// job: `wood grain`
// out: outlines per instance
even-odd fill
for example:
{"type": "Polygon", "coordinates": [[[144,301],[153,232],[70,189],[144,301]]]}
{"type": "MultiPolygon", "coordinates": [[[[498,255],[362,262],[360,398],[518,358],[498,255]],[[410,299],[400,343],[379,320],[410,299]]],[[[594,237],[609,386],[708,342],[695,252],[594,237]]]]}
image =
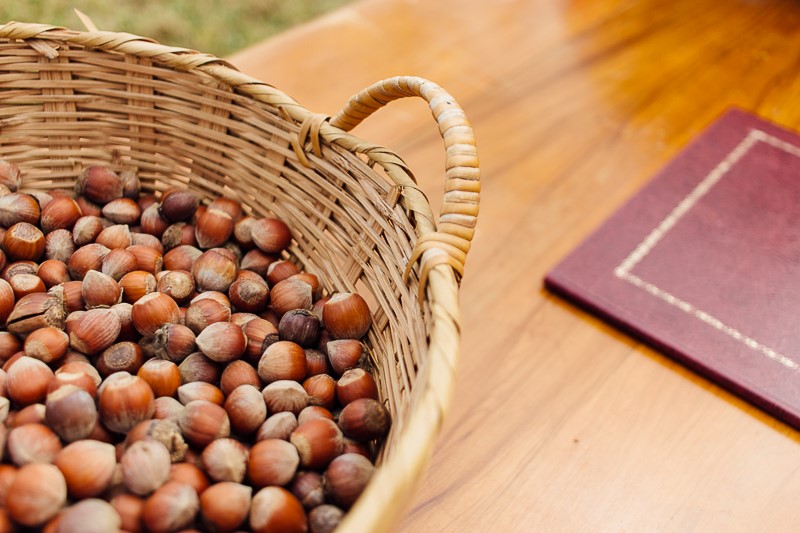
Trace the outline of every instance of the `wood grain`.
{"type": "MultiPolygon", "coordinates": [[[[800,521],[795,495],[800,493],[800,439],[798,433],[675,363],[542,290],[542,276],[652,176],[678,150],[732,104],[800,130],[800,4],[787,0],[716,2],[709,0],[441,0],[435,1],[370,0],[356,4],[239,53],[230,59],[241,69],[286,91],[314,111],[334,114],[351,94],[379,79],[398,74],[420,75],[441,84],[458,99],[475,127],[484,178],[481,213],[461,292],[464,327],[462,358],[456,395],[430,468],[399,531],[786,531],[800,521]]],[[[358,135],[394,148],[410,164],[434,205],[442,190],[443,147],[423,103],[398,101],[355,130],[358,135]]]]}

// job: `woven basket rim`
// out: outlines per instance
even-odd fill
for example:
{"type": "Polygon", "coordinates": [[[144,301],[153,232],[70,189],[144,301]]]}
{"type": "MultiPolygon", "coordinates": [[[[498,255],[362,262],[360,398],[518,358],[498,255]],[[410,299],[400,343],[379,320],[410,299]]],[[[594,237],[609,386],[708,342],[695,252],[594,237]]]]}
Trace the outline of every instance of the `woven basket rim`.
{"type": "Polygon", "coordinates": [[[428,306],[432,321],[428,350],[428,364],[418,377],[414,387],[418,402],[412,406],[404,433],[398,436],[396,452],[382,462],[369,486],[341,525],[341,531],[383,531],[393,525],[427,464],[453,393],[460,341],[460,319],[458,297],[458,283],[473,234],[478,201],[478,164],[471,129],[465,119],[453,118],[453,109],[460,110],[450,96],[434,84],[421,78],[401,77],[381,81],[354,96],[341,113],[332,118],[312,113],[291,97],[271,85],[242,73],[229,63],[215,56],[179,47],[162,45],[151,39],[131,34],[105,31],[78,31],[48,24],[10,22],[0,25],[0,40],[21,41],[41,54],[58,54],[59,42],[91,49],[149,58],[154,64],[179,71],[201,73],[229,86],[234,92],[278,109],[291,121],[300,125],[300,133],[293,145],[301,162],[309,149],[318,155],[319,143],[335,144],[354,153],[364,154],[375,163],[381,165],[398,188],[403,206],[414,214],[414,225],[418,238],[417,247],[409,261],[406,276],[420,260],[420,303],[428,306]],[[394,152],[361,139],[347,131],[380,107],[394,99],[414,95],[427,99],[446,142],[448,162],[445,201],[438,229],[428,200],[416,184],[410,170],[394,152]]]}

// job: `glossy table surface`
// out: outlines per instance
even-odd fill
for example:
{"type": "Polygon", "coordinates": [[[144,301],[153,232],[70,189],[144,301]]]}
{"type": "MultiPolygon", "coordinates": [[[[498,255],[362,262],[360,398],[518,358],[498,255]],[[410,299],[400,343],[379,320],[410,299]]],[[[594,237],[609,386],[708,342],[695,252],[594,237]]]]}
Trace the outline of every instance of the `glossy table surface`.
{"type": "MultiPolygon", "coordinates": [[[[543,275],[626,200],[687,143],[729,106],[737,105],[791,128],[800,129],[800,4],[792,1],[632,0],[366,0],[268,40],[229,58],[242,70],[287,92],[313,111],[334,114],[353,93],[379,79],[404,73],[429,78],[449,90],[464,108],[476,131],[484,181],[478,229],[462,286],[463,347],[455,398],[427,473],[398,531],[794,531],[800,522],[800,437],[795,431],[665,357],[543,290],[543,275]]],[[[393,102],[354,132],[396,150],[415,172],[433,205],[441,195],[444,153],[424,102],[393,102]]]]}

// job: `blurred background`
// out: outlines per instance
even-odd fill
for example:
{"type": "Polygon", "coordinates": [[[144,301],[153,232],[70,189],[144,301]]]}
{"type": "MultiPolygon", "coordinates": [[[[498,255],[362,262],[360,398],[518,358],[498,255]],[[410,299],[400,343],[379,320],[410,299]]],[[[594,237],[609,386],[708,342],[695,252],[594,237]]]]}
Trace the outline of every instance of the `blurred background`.
{"type": "Polygon", "coordinates": [[[164,44],[186,47],[221,56],[225,56],[290,27],[309,20],[350,2],[351,0],[119,0],[112,2],[105,0],[7,0],[0,2],[0,24],[11,20],[52,24],[78,30],[85,29],[73,10],[78,9],[90,17],[99,29],[132,33],[152,38],[164,44]]]}

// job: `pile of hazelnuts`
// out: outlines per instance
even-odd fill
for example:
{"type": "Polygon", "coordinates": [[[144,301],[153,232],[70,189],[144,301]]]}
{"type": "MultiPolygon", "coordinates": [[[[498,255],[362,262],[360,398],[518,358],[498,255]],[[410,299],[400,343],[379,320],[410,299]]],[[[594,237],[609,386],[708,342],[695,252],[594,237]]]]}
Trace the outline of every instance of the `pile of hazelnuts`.
{"type": "Polygon", "coordinates": [[[221,196],[204,205],[197,193],[173,188],[157,195],[141,192],[137,173],[90,165],[80,173],[73,190],[21,193],[21,173],[15,165],[0,159],[0,326],[0,496],[0,532],[36,530],[63,533],[232,531],[321,533],[333,531],[366,487],[374,471],[374,450],[390,428],[390,414],[379,400],[377,384],[365,367],[367,357],[361,340],[373,323],[368,305],[358,293],[326,293],[316,275],[302,271],[285,253],[292,237],[289,226],[277,218],[245,216],[239,202],[221,196]]]}

